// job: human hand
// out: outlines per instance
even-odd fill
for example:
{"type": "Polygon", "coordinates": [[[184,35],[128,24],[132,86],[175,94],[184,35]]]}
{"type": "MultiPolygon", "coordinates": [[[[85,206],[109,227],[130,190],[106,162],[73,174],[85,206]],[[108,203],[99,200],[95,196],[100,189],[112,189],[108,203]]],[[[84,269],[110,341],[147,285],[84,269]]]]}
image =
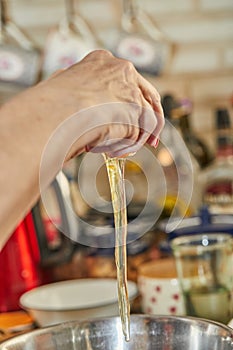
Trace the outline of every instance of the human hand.
{"type": "Polygon", "coordinates": [[[17,223],[23,218],[38,199],[41,191],[49,185],[62,167],[64,162],[85,151],[104,152],[112,156],[122,156],[126,154],[136,152],[145,142],[154,146],[164,123],[162,108],[159,95],[155,88],[138,73],[130,62],[115,57],[109,52],[101,50],[91,53],[78,63],[33,87],[26,90],[4,104],[0,109],[0,123],[1,159],[2,169],[0,179],[1,200],[0,213],[0,220],[2,244],[13,230],[17,223]],[[17,181],[14,180],[17,173],[17,181]]]}
{"type": "Polygon", "coordinates": [[[40,94],[42,103],[40,107],[48,115],[47,119],[55,121],[56,127],[63,126],[63,137],[72,140],[72,145],[66,156],[66,160],[84,151],[105,152],[112,156],[121,156],[127,153],[136,152],[145,142],[155,147],[160,132],[164,123],[163,114],[159,95],[155,88],[138,73],[132,64],[128,61],[114,57],[109,51],[97,50],[87,55],[83,60],[69,68],[55,74],[49,79],[38,85],[35,89],[40,94]]]}

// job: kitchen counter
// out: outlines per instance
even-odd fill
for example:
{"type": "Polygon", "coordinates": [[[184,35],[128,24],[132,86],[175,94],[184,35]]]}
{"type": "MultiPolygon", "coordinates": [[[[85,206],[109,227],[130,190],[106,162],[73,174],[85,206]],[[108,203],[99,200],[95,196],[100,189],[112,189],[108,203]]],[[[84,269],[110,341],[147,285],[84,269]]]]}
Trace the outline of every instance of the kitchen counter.
{"type": "Polygon", "coordinates": [[[22,311],[18,311],[14,312],[0,313],[0,342],[1,342],[13,336],[19,335],[24,333],[35,328],[36,328],[36,326],[33,320],[26,312],[22,311]]]}

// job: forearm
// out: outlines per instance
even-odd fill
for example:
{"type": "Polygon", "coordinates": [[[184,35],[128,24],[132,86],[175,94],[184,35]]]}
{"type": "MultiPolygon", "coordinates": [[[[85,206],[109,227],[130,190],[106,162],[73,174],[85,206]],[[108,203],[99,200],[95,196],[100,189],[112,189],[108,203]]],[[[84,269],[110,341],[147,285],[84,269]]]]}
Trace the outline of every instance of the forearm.
{"type": "Polygon", "coordinates": [[[5,241],[10,232],[12,232],[17,224],[26,214],[29,209],[37,200],[39,193],[39,184],[38,180],[39,168],[42,146],[45,141],[39,119],[35,114],[25,94],[21,94],[14,99],[3,106],[0,110],[0,161],[1,165],[0,180],[1,198],[0,207],[1,241],[5,241]]]}
{"type": "MultiPolygon", "coordinates": [[[[4,105],[0,110],[0,162],[1,166],[0,179],[0,225],[1,229],[0,244],[4,241],[14,229],[19,222],[23,218],[38,199],[40,194],[39,178],[41,159],[42,155],[47,143],[53,132],[62,121],[53,103],[49,101],[51,97],[48,95],[42,96],[47,92],[39,86],[19,95],[4,105]]],[[[55,154],[51,163],[47,170],[45,187],[54,177],[59,170],[55,154]]],[[[83,151],[82,143],[76,153],[83,151]]]]}
{"type": "Polygon", "coordinates": [[[0,161],[1,165],[0,180],[0,225],[1,229],[0,236],[0,250],[3,243],[39,198],[41,189],[46,188],[62,167],[63,163],[68,159],[83,152],[87,144],[97,140],[101,140],[101,130],[97,131],[98,121],[93,118],[93,114],[88,108],[91,104],[90,98],[88,102],[80,92],[67,92],[64,102],[63,95],[66,90],[51,81],[42,83],[20,94],[4,105],[0,110],[0,161]],[[49,141],[52,145],[52,150],[48,147],[49,141]],[[46,167],[43,161],[47,156],[46,167]],[[72,137],[76,145],[73,145],[72,137]]]}

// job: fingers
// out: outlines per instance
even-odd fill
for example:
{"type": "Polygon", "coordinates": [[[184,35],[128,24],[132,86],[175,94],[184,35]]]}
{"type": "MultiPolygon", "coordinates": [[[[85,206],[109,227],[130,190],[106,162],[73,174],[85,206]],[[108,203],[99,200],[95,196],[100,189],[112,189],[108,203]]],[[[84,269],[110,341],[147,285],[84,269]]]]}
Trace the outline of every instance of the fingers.
{"type": "Polygon", "coordinates": [[[157,146],[159,135],[164,125],[164,115],[161,103],[160,95],[150,82],[145,79],[141,74],[139,74],[131,62],[124,60],[120,59],[122,66],[124,70],[124,82],[128,87],[131,92],[127,95],[124,96],[125,100],[126,101],[140,104],[142,106],[142,110],[139,121],[140,129],[140,138],[136,141],[141,142],[146,142],[153,146],[157,146]]]}
{"type": "Polygon", "coordinates": [[[137,150],[144,144],[138,144],[137,140],[139,139],[140,131],[139,121],[141,113],[142,107],[138,105],[131,103],[121,103],[117,102],[119,103],[110,104],[100,107],[99,113],[95,113],[96,121],[98,121],[98,126],[99,130],[102,130],[102,125],[107,125],[107,131],[99,137],[97,142],[90,143],[86,149],[94,153],[107,153],[112,156],[115,154],[115,156],[125,154],[124,150],[137,144],[137,150]]]}
{"type": "MultiPolygon", "coordinates": [[[[127,85],[128,87],[127,93],[123,96],[124,100],[128,102],[139,103],[142,107],[141,115],[139,119],[140,135],[136,142],[142,144],[147,143],[155,147],[157,144],[159,135],[164,125],[164,117],[160,96],[156,89],[145,79],[139,74],[131,62],[125,60],[119,59],[122,65],[122,69],[124,70],[124,79],[123,84],[127,85]]],[[[119,95],[122,94],[122,90],[120,88],[119,95]]],[[[133,147],[137,147],[136,145],[133,147]]]]}
{"type": "Polygon", "coordinates": [[[164,115],[162,107],[160,100],[160,96],[156,89],[145,79],[139,74],[138,75],[138,83],[141,90],[144,98],[148,103],[154,111],[154,116],[156,119],[156,124],[153,130],[151,128],[151,134],[146,142],[152,146],[156,146],[158,142],[158,138],[160,133],[163,128],[164,124],[164,115]]]}
{"type": "Polygon", "coordinates": [[[158,92],[149,81],[146,80],[143,76],[138,73],[138,77],[137,75],[138,81],[138,85],[140,88],[144,97],[154,109],[157,113],[163,113],[162,107],[161,104],[161,100],[160,96],[158,92]]]}
{"type": "MultiPolygon", "coordinates": [[[[135,152],[139,150],[140,147],[136,144],[130,139],[124,139],[120,138],[118,139],[110,140],[98,145],[95,147],[91,149],[91,153],[106,153],[111,157],[120,157],[126,155],[124,154],[133,153],[133,152],[126,151],[129,150],[134,149],[136,145],[136,150],[135,152]]],[[[86,148],[86,150],[90,150],[90,149],[86,148]]]]}
{"type": "Polygon", "coordinates": [[[154,116],[154,111],[150,108],[135,108],[135,104],[124,103],[123,106],[124,108],[119,115],[119,119],[117,124],[111,123],[110,126],[109,131],[105,138],[100,142],[93,144],[93,147],[90,145],[85,149],[94,153],[106,153],[112,157],[118,157],[126,155],[124,154],[135,153],[146,143],[150,136],[150,131],[154,129],[156,124],[156,120],[154,116]],[[134,119],[132,118],[128,118],[128,115],[134,115],[134,119]],[[125,119],[126,114],[128,122],[125,123],[126,117],[125,119]],[[138,114],[136,119],[135,116],[136,114],[138,114]]]}
{"type": "MultiPolygon", "coordinates": [[[[82,61],[92,63],[88,67],[92,68],[93,65],[99,69],[95,72],[99,74],[101,67],[103,72],[100,78],[107,92],[104,96],[117,103],[122,102],[124,109],[119,104],[115,106],[116,110],[111,108],[109,122],[109,128],[107,132],[107,138],[108,142],[99,143],[98,147],[91,147],[91,152],[106,152],[112,155],[119,156],[129,153],[133,153],[137,151],[146,143],[156,147],[159,135],[164,125],[164,118],[163,111],[160,100],[160,96],[156,89],[145,79],[139,74],[131,62],[113,56],[111,52],[104,50],[97,50],[88,54],[82,61]],[[110,121],[117,121],[122,124],[121,127],[112,125],[110,121]],[[137,106],[136,110],[132,106],[137,106]]],[[[106,100],[105,102],[111,102],[106,100]]]]}
{"type": "MultiPolygon", "coordinates": [[[[139,125],[137,129],[138,138],[133,141],[133,139],[124,140],[121,144],[119,143],[115,145],[111,148],[111,152],[110,156],[118,157],[123,155],[137,152],[145,143],[148,143],[154,147],[156,147],[158,142],[158,136],[152,138],[151,131],[155,132],[154,131],[157,127],[157,120],[154,111],[146,100],[146,107],[141,108],[141,111],[139,117],[139,125]]],[[[133,127],[136,128],[136,126],[133,127]]]]}

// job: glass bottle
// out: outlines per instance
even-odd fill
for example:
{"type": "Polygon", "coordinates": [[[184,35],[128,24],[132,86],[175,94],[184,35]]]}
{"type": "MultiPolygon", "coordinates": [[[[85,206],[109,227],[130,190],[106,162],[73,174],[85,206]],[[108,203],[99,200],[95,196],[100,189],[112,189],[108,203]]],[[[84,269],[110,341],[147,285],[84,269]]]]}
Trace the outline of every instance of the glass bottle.
{"type": "Polygon", "coordinates": [[[121,20],[121,28],[118,33],[116,41],[112,50],[116,56],[129,60],[133,63],[137,70],[143,73],[155,75],[159,75],[164,70],[170,56],[170,45],[168,41],[162,33],[152,21],[147,14],[145,14],[142,10],[138,8],[135,0],[123,0],[123,12],[121,20]]]}
{"type": "Polygon", "coordinates": [[[192,111],[192,102],[188,99],[182,99],[180,102],[180,113],[176,114],[178,118],[179,126],[184,140],[189,150],[195,158],[199,164],[200,168],[204,168],[208,165],[213,161],[214,157],[207,145],[194,133],[191,127],[190,122],[190,118],[192,111]]]}
{"type": "Polygon", "coordinates": [[[200,179],[202,186],[202,193],[203,203],[208,205],[211,213],[216,214],[233,214],[233,130],[231,124],[230,117],[227,109],[221,108],[223,109],[217,109],[215,114],[216,122],[216,156],[214,161],[201,175],[200,179]]]}
{"type": "Polygon", "coordinates": [[[175,112],[179,107],[179,105],[172,95],[167,95],[166,98],[161,98],[165,116],[165,126],[160,136],[160,141],[159,145],[155,151],[156,156],[165,178],[166,190],[159,200],[163,205],[163,209],[161,218],[183,217],[192,215],[196,213],[200,204],[199,192],[196,185],[199,169],[199,165],[187,147],[185,143],[179,126],[178,119],[174,118],[175,112]]]}

